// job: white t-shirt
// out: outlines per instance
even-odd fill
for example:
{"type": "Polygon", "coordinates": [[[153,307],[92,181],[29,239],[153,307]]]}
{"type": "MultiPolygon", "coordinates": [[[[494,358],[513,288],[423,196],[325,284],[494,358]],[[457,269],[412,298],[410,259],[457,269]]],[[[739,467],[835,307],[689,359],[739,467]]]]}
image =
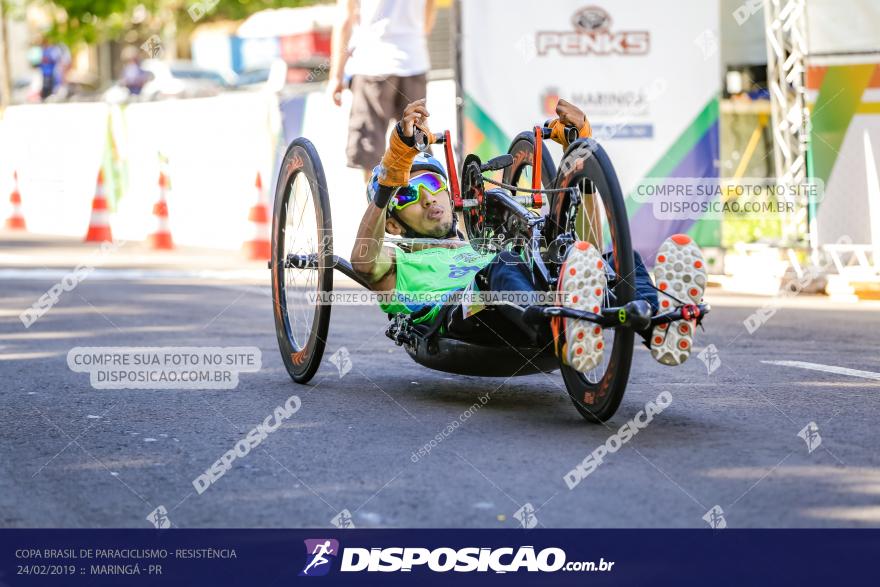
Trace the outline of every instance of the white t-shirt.
{"type": "Polygon", "coordinates": [[[351,45],[354,50],[346,66],[347,74],[355,75],[383,76],[387,75],[410,76],[425,73],[429,68],[429,61],[425,31],[425,0],[360,0],[360,20],[352,34],[351,45]]]}

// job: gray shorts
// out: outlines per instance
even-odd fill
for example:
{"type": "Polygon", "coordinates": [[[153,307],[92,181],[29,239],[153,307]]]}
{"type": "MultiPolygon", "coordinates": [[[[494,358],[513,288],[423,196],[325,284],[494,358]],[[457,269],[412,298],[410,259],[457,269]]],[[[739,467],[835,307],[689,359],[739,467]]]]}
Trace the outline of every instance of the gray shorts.
{"type": "Polygon", "coordinates": [[[426,97],[426,74],[405,77],[391,76],[353,76],[351,83],[353,97],[346,153],[349,166],[369,170],[379,164],[386,147],[386,136],[390,123],[398,120],[407,104],[426,97]]]}

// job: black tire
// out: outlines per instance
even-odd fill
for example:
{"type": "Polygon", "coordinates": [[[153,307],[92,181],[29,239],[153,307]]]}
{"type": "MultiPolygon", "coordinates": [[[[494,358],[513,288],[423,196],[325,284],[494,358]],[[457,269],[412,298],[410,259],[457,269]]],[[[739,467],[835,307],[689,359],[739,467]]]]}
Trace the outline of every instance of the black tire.
{"type": "MultiPolygon", "coordinates": [[[[595,198],[596,214],[590,216],[595,219],[603,217],[608,226],[597,229],[583,210],[590,200],[586,195],[577,213],[583,213],[580,238],[601,240],[597,244],[604,254],[610,244],[618,277],[610,285],[603,306],[622,306],[634,298],[634,261],[630,232],[624,199],[613,165],[603,148],[592,139],[581,139],[569,146],[561,161],[555,184],[558,188],[580,185],[582,193],[598,192],[600,198],[595,198]]],[[[586,375],[560,363],[560,369],[568,392],[577,410],[589,422],[600,423],[612,417],[620,405],[627,385],[632,360],[634,331],[628,328],[605,328],[605,354],[602,364],[586,375]]],[[[562,201],[568,199],[567,194],[560,194],[558,205],[551,205],[551,219],[557,227],[570,225],[564,217],[567,213],[562,201]]]]}
{"type": "Polygon", "coordinates": [[[297,138],[289,145],[281,166],[276,187],[273,218],[271,267],[273,305],[276,333],[282,358],[289,374],[298,383],[306,383],[311,379],[319,367],[325,347],[329,325],[331,306],[319,299],[309,300],[308,294],[330,294],[333,289],[333,256],[331,211],[325,174],[319,157],[312,143],[304,138],[297,138]],[[289,254],[308,255],[312,268],[286,267],[289,254]]]}
{"type": "MultiPolygon", "coordinates": [[[[503,175],[503,182],[522,187],[531,187],[531,173],[535,142],[533,133],[529,131],[523,131],[513,139],[507,153],[514,157],[514,164],[505,169],[503,175]]],[[[551,155],[545,147],[542,151],[542,186],[546,188],[552,187],[556,176],[556,168],[551,155]]]]}

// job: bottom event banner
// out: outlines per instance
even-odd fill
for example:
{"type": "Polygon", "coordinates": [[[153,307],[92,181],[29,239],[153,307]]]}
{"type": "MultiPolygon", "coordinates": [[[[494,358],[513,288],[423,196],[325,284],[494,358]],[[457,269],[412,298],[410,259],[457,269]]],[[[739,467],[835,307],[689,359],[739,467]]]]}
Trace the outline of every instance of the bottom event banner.
{"type": "Polygon", "coordinates": [[[873,530],[475,530],[332,530],[324,529],[290,530],[197,529],[141,530],[1,529],[0,534],[0,587],[24,585],[167,585],[171,586],[218,585],[436,585],[635,585],[644,583],[690,585],[835,585],[851,580],[877,582],[873,562],[880,551],[880,532],[873,530]]]}

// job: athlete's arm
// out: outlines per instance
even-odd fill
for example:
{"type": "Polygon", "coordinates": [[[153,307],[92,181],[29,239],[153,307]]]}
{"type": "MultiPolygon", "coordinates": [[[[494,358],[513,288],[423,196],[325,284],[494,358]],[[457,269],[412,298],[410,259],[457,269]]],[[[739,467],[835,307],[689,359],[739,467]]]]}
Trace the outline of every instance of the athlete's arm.
{"type": "Polygon", "coordinates": [[[386,216],[385,209],[372,204],[370,204],[362,219],[358,229],[357,236],[351,257],[351,262],[353,269],[370,283],[370,289],[376,291],[385,291],[394,289],[396,282],[396,273],[394,269],[395,258],[393,248],[383,246],[386,216]]]}
{"type": "Polygon", "coordinates": [[[398,127],[392,133],[388,148],[382,159],[378,190],[361,220],[351,258],[352,268],[370,283],[370,288],[375,291],[384,291],[393,290],[396,284],[395,260],[394,249],[383,246],[387,207],[391,197],[398,187],[407,185],[411,166],[417,150],[412,144],[415,126],[418,125],[428,133],[426,119],[429,115],[425,106],[425,100],[419,100],[406,106],[398,127]]]}

